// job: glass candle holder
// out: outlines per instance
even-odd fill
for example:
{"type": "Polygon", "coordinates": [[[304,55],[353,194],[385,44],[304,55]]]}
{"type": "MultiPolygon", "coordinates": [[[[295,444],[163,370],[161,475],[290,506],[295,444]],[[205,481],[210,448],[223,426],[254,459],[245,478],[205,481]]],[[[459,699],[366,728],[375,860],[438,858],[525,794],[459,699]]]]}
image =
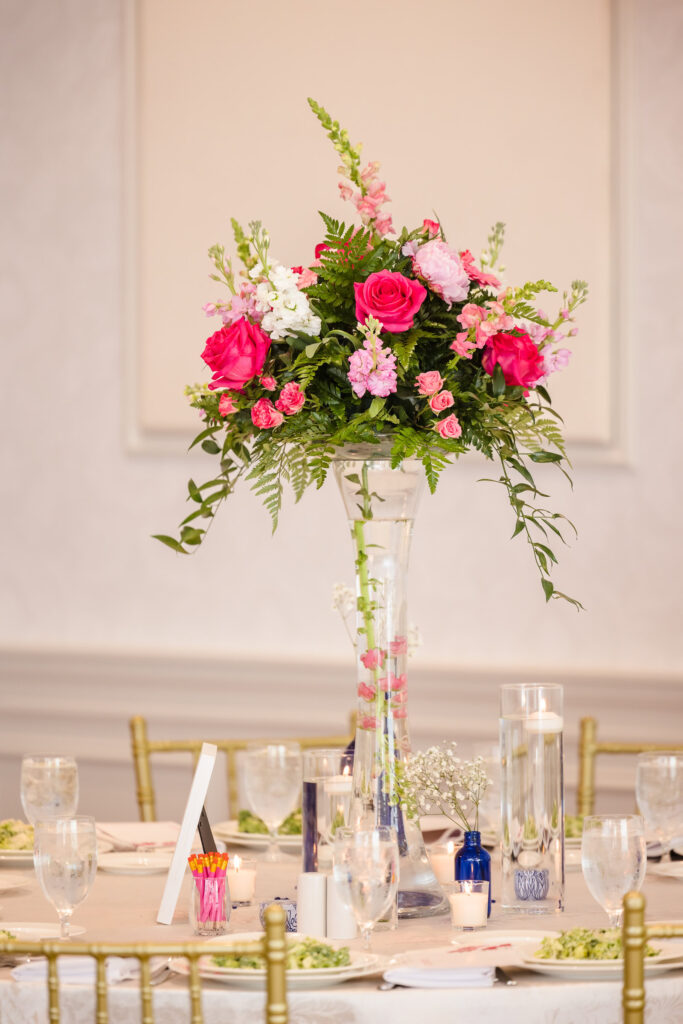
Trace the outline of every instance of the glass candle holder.
{"type": "Polygon", "coordinates": [[[231,900],[234,905],[250,905],[254,899],[256,871],[256,864],[255,860],[244,859],[236,855],[230,858],[226,873],[230,891],[231,900]]]}
{"type": "Polygon", "coordinates": [[[455,877],[454,865],[455,861],[456,845],[452,840],[446,843],[435,844],[428,847],[427,851],[431,866],[437,881],[442,884],[448,884],[453,882],[455,877]]]}
{"type": "Polygon", "coordinates": [[[461,880],[443,886],[449,902],[452,928],[462,931],[473,931],[480,930],[486,927],[488,914],[490,882],[486,881],[461,880]]]}
{"type": "Polygon", "coordinates": [[[502,864],[501,905],[520,913],[544,913],[564,910],[564,797],[563,774],[563,689],[557,684],[514,684],[501,687],[500,739],[501,743],[501,840],[502,864]]]}
{"type": "Polygon", "coordinates": [[[350,807],[353,794],[353,753],[341,748],[316,748],[305,751],[303,755],[302,826],[302,847],[303,851],[302,868],[304,873],[318,871],[321,845],[332,843],[335,831],[349,823],[350,807]]]}
{"type": "Polygon", "coordinates": [[[195,935],[206,936],[223,935],[227,930],[231,907],[229,886],[225,877],[192,879],[192,893],[190,901],[189,912],[190,923],[195,935]]]}

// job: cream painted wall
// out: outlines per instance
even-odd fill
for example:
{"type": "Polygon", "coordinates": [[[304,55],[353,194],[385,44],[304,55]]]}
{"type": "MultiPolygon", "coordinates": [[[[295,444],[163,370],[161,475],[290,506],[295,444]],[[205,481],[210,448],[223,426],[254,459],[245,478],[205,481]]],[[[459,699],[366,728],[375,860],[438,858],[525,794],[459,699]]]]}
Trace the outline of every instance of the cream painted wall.
{"type": "MultiPolygon", "coordinates": [[[[351,652],[328,603],[332,582],[350,579],[350,549],[340,501],[331,485],[285,513],[275,538],[256,500],[247,491],[235,496],[199,555],[179,558],[149,540],[150,533],[171,530],[182,514],[185,479],[203,471],[202,457],[135,455],[124,446],[122,268],[123,22],[121,0],[1,0],[0,67],[10,101],[2,106],[1,322],[3,399],[0,414],[3,459],[0,603],[0,701],[26,700],[22,717],[0,716],[0,743],[13,749],[31,745],[32,695],[42,672],[31,659],[36,652],[158,653],[187,665],[209,656],[229,666],[243,659],[264,659],[277,679],[281,664],[309,659],[318,664],[323,687],[326,664],[347,665],[351,652]],[[15,671],[23,651],[32,671],[15,671]]],[[[592,679],[605,672],[639,689],[651,680],[652,720],[660,713],[658,677],[676,680],[683,674],[680,585],[683,569],[679,516],[683,497],[679,434],[683,344],[678,308],[683,187],[681,125],[683,8],[677,0],[635,0],[634,37],[637,41],[630,122],[633,144],[632,233],[622,240],[632,256],[632,283],[624,282],[620,298],[632,300],[634,392],[626,405],[634,444],[628,465],[577,465],[573,495],[558,480],[552,482],[556,504],[575,519],[580,540],[564,552],[557,580],[587,606],[580,615],[556,602],[547,608],[524,548],[508,540],[512,525],[503,494],[476,481],[483,467],[466,462],[446,474],[435,498],[425,498],[415,534],[410,615],[426,636],[419,664],[454,679],[453,700],[467,692],[467,672],[592,679]]],[[[116,687],[115,677],[94,673],[73,702],[88,700],[94,722],[116,687]]],[[[225,700],[258,706],[258,700],[226,669],[225,700]]],[[[677,735],[683,717],[669,701],[661,726],[677,735]]],[[[287,672],[282,707],[296,703],[296,687],[287,672]]],[[[69,716],[55,724],[55,735],[71,736],[69,716]]],[[[189,673],[187,686],[193,700],[200,700],[189,673]]]]}

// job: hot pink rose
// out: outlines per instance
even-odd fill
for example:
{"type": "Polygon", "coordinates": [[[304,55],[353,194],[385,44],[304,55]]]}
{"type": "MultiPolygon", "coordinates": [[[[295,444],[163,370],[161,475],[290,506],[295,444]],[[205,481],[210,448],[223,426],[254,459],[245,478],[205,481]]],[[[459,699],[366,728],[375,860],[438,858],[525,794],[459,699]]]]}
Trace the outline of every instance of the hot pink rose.
{"type": "Polygon", "coordinates": [[[282,412],[277,411],[270,400],[266,398],[260,398],[254,405],[251,410],[251,415],[252,421],[256,427],[263,429],[268,429],[278,427],[283,421],[284,417],[282,412]]]}
{"type": "Polygon", "coordinates": [[[507,385],[532,388],[545,374],[544,361],[542,355],[527,333],[521,331],[516,334],[497,333],[487,342],[482,359],[482,365],[485,371],[493,376],[496,363],[500,365],[507,385]]]}
{"type": "Polygon", "coordinates": [[[370,701],[375,699],[376,691],[374,687],[370,686],[363,682],[358,684],[358,695],[361,699],[370,701]]]}
{"type": "Polygon", "coordinates": [[[223,393],[220,398],[219,403],[219,414],[224,417],[237,411],[237,408],[232,397],[228,393],[223,393]]]}
{"type": "Polygon", "coordinates": [[[289,382],[283,388],[278,399],[275,404],[276,408],[287,415],[293,415],[299,412],[305,403],[305,395],[297,382],[289,382]]]}
{"type": "Polygon", "coordinates": [[[455,302],[463,301],[466,297],[470,286],[470,280],[462,264],[458,253],[450,249],[446,243],[439,239],[433,239],[418,248],[413,258],[413,269],[417,276],[426,281],[433,292],[440,296],[449,307],[455,302]]]}
{"type": "Polygon", "coordinates": [[[427,294],[426,289],[417,281],[410,279],[399,273],[384,270],[372,274],[362,283],[354,283],[356,303],[356,318],[362,324],[371,315],[381,322],[385,331],[392,333],[398,333],[410,329],[413,325],[415,315],[421,306],[427,294]]]}
{"type": "Polygon", "coordinates": [[[443,387],[444,380],[438,371],[434,370],[419,374],[416,378],[416,386],[420,394],[426,396],[435,394],[443,387]]]}
{"type": "Polygon", "coordinates": [[[270,338],[261,328],[242,317],[230,326],[226,326],[211,336],[207,341],[202,357],[213,372],[213,377],[209,389],[226,388],[241,391],[245,384],[262,370],[270,344],[270,338]]]}
{"type": "Polygon", "coordinates": [[[437,422],[434,428],[440,435],[443,439],[456,439],[460,437],[462,433],[462,428],[456,416],[453,413],[444,419],[437,422]]]}
{"type": "Polygon", "coordinates": [[[454,404],[453,394],[447,390],[443,390],[429,399],[429,405],[433,412],[438,413],[443,411],[454,404]]]}

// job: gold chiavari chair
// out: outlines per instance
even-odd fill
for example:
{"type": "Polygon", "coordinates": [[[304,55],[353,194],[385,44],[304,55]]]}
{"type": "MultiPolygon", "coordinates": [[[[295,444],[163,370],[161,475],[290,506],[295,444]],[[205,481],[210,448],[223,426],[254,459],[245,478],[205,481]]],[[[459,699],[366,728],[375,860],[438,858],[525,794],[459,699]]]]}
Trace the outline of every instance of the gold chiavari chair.
{"type": "MultiPolygon", "coordinates": [[[[110,956],[138,958],[140,964],[141,1024],[155,1024],[151,986],[150,958],[159,956],[185,958],[189,961],[190,1024],[203,1024],[203,1019],[199,958],[207,953],[206,946],[200,942],[157,944],[87,943],[50,941],[30,942],[3,940],[0,944],[0,954],[8,956],[44,956],[47,960],[47,980],[50,1024],[60,1024],[60,1006],[58,958],[65,956],[91,956],[96,962],[96,1009],[95,1024],[109,1024],[106,960],[110,956]]],[[[249,944],[211,943],[211,955],[252,955],[260,952],[266,959],[266,1003],[264,1021],[268,1024],[287,1024],[285,911],[274,903],[267,908],[265,916],[265,932],[263,938],[249,944]]]]}
{"type": "MultiPolygon", "coordinates": [[[[146,719],[140,715],[130,719],[131,742],[140,820],[145,821],[156,821],[156,803],[150,761],[150,754],[186,752],[192,754],[194,763],[198,760],[203,742],[211,742],[226,755],[228,808],[231,813],[236,813],[238,800],[237,753],[246,749],[247,744],[260,741],[252,739],[170,740],[149,740],[146,719]]],[[[356,714],[351,713],[348,734],[295,738],[303,749],[322,747],[346,747],[354,736],[356,714]]],[[[262,742],[278,742],[271,738],[262,742]]]]}
{"type": "Polygon", "coordinates": [[[624,955],[624,974],[622,998],[623,1016],[623,1024],[644,1024],[645,998],[644,976],[645,946],[650,939],[673,938],[683,938],[683,924],[672,924],[660,923],[649,926],[645,925],[645,899],[641,892],[632,891],[625,895],[623,903],[624,909],[622,935],[624,955]]]}
{"type": "Polygon", "coordinates": [[[580,723],[579,756],[579,779],[577,797],[577,814],[582,815],[589,815],[594,812],[595,800],[595,761],[598,754],[636,754],[652,751],[665,751],[670,750],[683,751],[683,746],[679,743],[668,744],[664,743],[649,743],[605,742],[597,740],[597,720],[592,717],[584,717],[580,723]]]}

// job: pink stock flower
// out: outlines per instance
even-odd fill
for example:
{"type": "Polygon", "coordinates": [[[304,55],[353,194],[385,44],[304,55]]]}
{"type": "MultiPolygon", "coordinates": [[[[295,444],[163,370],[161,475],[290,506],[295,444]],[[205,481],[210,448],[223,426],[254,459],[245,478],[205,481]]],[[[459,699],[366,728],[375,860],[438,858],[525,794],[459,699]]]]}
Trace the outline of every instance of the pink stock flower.
{"type": "Polygon", "coordinates": [[[344,182],[339,182],[338,187],[340,191],[340,195],[342,199],[347,201],[351,199],[353,195],[353,189],[344,182]]]}
{"type": "Polygon", "coordinates": [[[393,657],[397,657],[407,653],[407,637],[403,636],[396,636],[389,644],[389,654],[393,657]]]}
{"type": "Polygon", "coordinates": [[[216,315],[218,313],[218,309],[215,303],[207,303],[201,307],[206,316],[209,317],[216,315]]]}
{"type": "Polygon", "coordinates": [[[460,437],[462,433],[462,428],[456,416],[453,413],[444,419],[437,422],[434,427],[441,437],[445,439],[456,439],[460,437]]]}
{"type": "Polygon", "coordinates": [[[304,289],[316,283],[318,279],[317,274],[309,268],[304,268],[299,274],[297,285],[298,289],[304,289]]]}
{"type": "Polygon", "coordinates": [[[373,716],[362,715],[359,720],[358,725],[360,729],[367,730],[376,730],[377,725],[376,718],[373,716]]]}
{"type": "Polygon", "coordinates": [[[355,395],[360,398],[367,391],[374,396],[385,397],[395,392],[397,388],[396,357],[388,347],[384,348],[375,336],[364,340],[363,347],[356,350],[349,358],[349,368],[347,376],[355,395]]]}
{"type": "Polygon", "coordinates": [[[460,302],[466,298],[469,288],[470,280],[463,267],[457,252],[451,250],[446,243],[438,239],[433,239],[419,247],[413,259],[413,269],[417,276],[425,280],[433,292],[440,296],[450,308],[453,302],[460,302]]]}
{"type": "Polygon", "coordinates": [[[366,669],[373,670],[384,665],[385,653],[381,650],[377,648],[370,648],[369,650],[360,656],[360,660],[366,669]]]}
{"type": "Polygon", "coordinates": [[[252,323],[245,318],[241,318],[229,327],[224,327],[209,338],[201,356],[213,372],[213,377],[209,389],[226,388],[234,390],[242,390],[245,384],[260,372],[263,367],[271,341],[270,337],[257,325],[252,323]]]}
{"type": "Polygon", "coordinates": [[[475,343],[468,340],[468,331],[459,332],[449,347],[458,355],[465,358],[471,359],[473,351],[477,349],[475,343]]]}
{"type": "Polygon", "coordinates": [[[480,322],[486,318],[487,312],[483,307],[473,303],[468,303],[463,306],[461,313],[456,318],[463,327],[468,330],[473,327],[476,327],[480,322]]]}
{"type": "Polygon", "coordinates": [[[263,388],[269,391],[277,390],[277,383],[275,379],[271,376],[265,376],[265,375],[260,378],[260,383],[263,388]]]}
{"type": "Polygon", "coordinates": [[[237,411],[237,407],[234,403],[232,396],[224,392],[221,396],[219,402],[219,414],[224,417],[237,411]]]}
{"type": "Polygon", "coordinates": [[[423,219],[423,230],[426,231],[430,238],[435,238],[440,234],[441,228],[439,222],[428,219],[423,219]]]}
{"type": "Polygon", "coordinates": [[[391,215],[385,215],[387,216],[378,218],[375,223],[375,230],[383,237],[394,232],[393,224],[391,215]]]}
{"type": "Polygon", "coordinates": [[[429,399],[429,405],[432,411],[436,413],[442,412],[447,408],[453,406],[454,402],[453,396],[451,392],[447,390],[443,390],[429,399]]]}
{"type": "Polygon", "coordinates": [[[385,331],[392,333],[399,333],[410,329],[413,325],[415,316],[427,296],[427,291],[420,283],[397,272],[383,270],[372,274],[363,282],[354,282],[357,320],[363,325],[368,316],[372,316],[381,322],[385,331]]]}
{"type": "Polygon", "coordinates": [[[543,350],[544,375],[547,376],[551,373],[564,369],[568,365],[571,355],[571,351],[567,349],[562,348],[555,351],[547,349],[543,350]]]}
{"type": "Polygon", "coordinates": [[[254,425],[259,428],[264,429],[268,429],[278,427],[283,421],[284,417],[282,412],[276,411],[270,399],[264,398],[260,398],[254,405],[251,410],[251,418],[254,425]]]}
{"type": "Polygon", "coordinates": [[[375,699],[376,695],[376,689],[363,682],[360,682],[357,690],[358,695],[361,699],[370,701],[375,699]]]}
{"type": "Polygon", "coordinates": [[[300,385],[296,382],[288,382],[283,388],[278,399],[275,404],[275,408],[288,415],[295,415],[301,410],[305,402],[305,393],[301,390],[300,385]]]}
{"type": "Polygon", "coordinates": [[[500,365],[506,384],[510,386],[520,386],[526,389],[535,386],[545,373],[543,356],[526,332],[521,331],[516,334],[499,333],[493,336],[486,346],[482,360],[482,365],[486,373],[493,375],[496,364],[500,365]]]}
{"type": "Polygon", "coordinates": [[[419,374],[416,378],[416,386],[420,394],[426,396],[435,394],[443,387],[444,380],[438,371],[434,370],[419,374]]]}
{"type": "Polygon", "coordinates": [[[465,271],[470,279],[484,286],[500,287],[500,281],[492,274],[486,272],[476,267],[472,253],[468,250],[460,251],[460,258],[465,271]]]}

